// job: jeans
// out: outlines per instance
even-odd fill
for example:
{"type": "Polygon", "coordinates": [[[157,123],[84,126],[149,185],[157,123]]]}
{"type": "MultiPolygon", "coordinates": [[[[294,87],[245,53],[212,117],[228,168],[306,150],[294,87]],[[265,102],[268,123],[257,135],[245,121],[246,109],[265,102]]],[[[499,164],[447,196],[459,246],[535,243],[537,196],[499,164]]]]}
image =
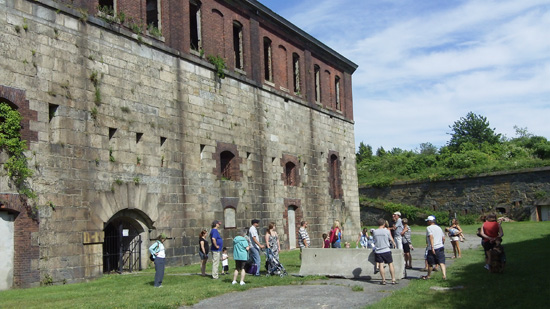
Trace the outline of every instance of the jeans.
{"type": "Polygon", "coordinates": [[[394,238],[395,244],[396,242],[397,249],[403,249],[402,236],[400,235],[396,236],[394,238]]]}
{"type": "Polygon", "coordinates": [[[156,257],[154,261],[155,267],[155,273],[154,286],[157,287],[161,286],[163,280],[165,268],[165,258],[162,258],[156,257]]]}
{"type": "Polygon", "coordinates": [[[252,246],[250,249],[252,257],[254,262],[258,267],[257,266],[257,271],[255,275],[258,276],[260,275],[260,268],[261,262],[260,253],[259,249],[252,246]]]}
{"type": "Polygon", "coordinates": [[[214,279],[218,279],[219,277],[218,273],[219,271],[219,267],[220,261],[221,251],[212,251],[212,256],[213,260],[212,267],[212,278],[214,279]]]}
{"type": "Polygon", "coordinates": [[[341,248],[341,242],[339,241],[337,241],[332,244],[332,248],[341,248]]]}

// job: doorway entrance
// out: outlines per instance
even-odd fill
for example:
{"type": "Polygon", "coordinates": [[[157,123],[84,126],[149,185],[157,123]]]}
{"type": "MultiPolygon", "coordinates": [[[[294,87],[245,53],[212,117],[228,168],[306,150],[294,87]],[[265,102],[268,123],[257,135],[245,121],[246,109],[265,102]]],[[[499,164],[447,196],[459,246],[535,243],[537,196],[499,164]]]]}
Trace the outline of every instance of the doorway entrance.
{"type": "Polygon", "coordinates": [[[135,219],[127,217],[117,217],[109,222],[104,230],[105,236],[103,246],[103,269],[104,273],[115,272],[121,273],[125,271],[129,272],[142,270],[142,261],[141,257],[142,245],[142,235],[145,231],[135,219]]]}
{"type": "Polygon", "coordinates": [[[14,252],[15,254],[14,245],[14,225],[15,215],[9,213],[5,211],[0,211],[0,236],[0,252],[2,252],[2,258],[0,258],[0,290],[6,290],[13,287],[14,271],[14,252]]]}

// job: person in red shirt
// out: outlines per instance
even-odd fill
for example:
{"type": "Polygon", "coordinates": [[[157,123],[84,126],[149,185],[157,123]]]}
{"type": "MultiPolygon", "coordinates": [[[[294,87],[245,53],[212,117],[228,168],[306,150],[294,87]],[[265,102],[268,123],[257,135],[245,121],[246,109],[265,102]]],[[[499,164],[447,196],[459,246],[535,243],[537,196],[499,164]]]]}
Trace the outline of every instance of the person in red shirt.
{"type": "Polygon", "coordinates": [[[482,245],[484,249],[485,253],[486,264],[484,267],[489,270],[488,255],[488,251],[492,249],[495,245],[495,240],[498,238],[503,236],[503,231],[501,225],[497,221],[496,214],[489,214],[486,219],[486,222],[484,222],[480,232],[482,239],[482,245]]]}

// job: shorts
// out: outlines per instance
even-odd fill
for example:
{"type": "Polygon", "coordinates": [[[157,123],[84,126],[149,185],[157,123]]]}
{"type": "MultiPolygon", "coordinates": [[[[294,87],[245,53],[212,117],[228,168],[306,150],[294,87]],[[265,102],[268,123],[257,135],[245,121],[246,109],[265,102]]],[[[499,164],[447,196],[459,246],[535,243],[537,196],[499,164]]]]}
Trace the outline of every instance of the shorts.
{"type": "Polygon", "coordinates": [[[228,272],[229,268],[229,266],[228,265],[224,265],[223,267],[223,271],[226,272],[228,272]]]}
{"type": "Polygon", "coordinates": [[[245,265],[247,261],[241,260],[235,260],[235,268],[238,272],[239,271],[243,270],[245,265]]]}
{"type": "Polygon", "coordinates": [[[430,251],[429,249],[427,256],[428,265],[445,264],[445,260],[444,247],[436,249],[435,250],[435,256],[434,254],[431,249],[430,251]]]}
{"type": "Polygon", "coordinates": [[[409,253],[410,251],[410,244],[408,243],[404,243],[403,245],[403,249],[404,253],[409,253]]]}
{"type": "Polygon", "coordinates": [[[202,253],[204,252],[199,251],[199,255],[201,260],[208,260],[208,254],[202,253]]]}
{"type": "Polygon", "coordinates": [[[388,263],[393,263],[392,253],[390,252],[387,252],[383,253],[375,253],[375,261],[378,263],[385,263],[390,264],[388,263]]]}
{"type": "Polygon", "coordinates": [[[450,239],[451,237],[451,241],[459,241],[459,237],[457,236],[451,236],[450,239]]]}
{"type": "Polygon", "coordinates": [[[484,249],[485,255],[486,259],[487,257],[487,252],[492,249],[494,248],[495,244],[494,242],[486,241],[482,241],[482,243],[481,243],[484,249]]]}

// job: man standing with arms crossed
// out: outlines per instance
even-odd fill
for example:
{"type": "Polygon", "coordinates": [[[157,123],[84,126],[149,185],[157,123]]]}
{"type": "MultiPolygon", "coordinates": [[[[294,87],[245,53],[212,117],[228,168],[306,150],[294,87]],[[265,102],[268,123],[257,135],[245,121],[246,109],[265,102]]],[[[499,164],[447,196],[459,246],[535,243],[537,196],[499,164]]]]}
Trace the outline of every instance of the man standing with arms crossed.
{"type": "Polygon", "coordinates": [[[431,278],[432,267],[436,264],[439,264],[442,272],[443,280],[446,280],[446,269],[445,265],[444,244],[445,238],[444,234],[442,230],[439,226],[435,224],[436,220],[435,216],[429,216],[426,220],[428,225],[426,235],[426,240],[428,252],[427,256],[428,268],[428,272],[427,276],[422,276],[422,279],[426,280],[431,278]]]}
{"type": "Polygon", "coordinates": [[[397,249],[403,249],[402,236],[401,234],[404,228],[401,217],[401,213],[398,211],[392,215],[394,222],[394,226],[390,229],[394,230],[394,238],[395,244],[397,249]]]}
{"type": "Polygon", "coordinates": [[[257,219],[253,219],[252,221],[252,225],[249,230],[249,235],[252,243],[252,247],[250,249],[254,262],[257,266],[257,270],[255,276],[259,276],[260,274],[260,266],[261,262],[260,253],[260,249],[263,249],[264,247],[259,241],[259,237],[257,229],[258,226],[260,221],[257,219]]]}

